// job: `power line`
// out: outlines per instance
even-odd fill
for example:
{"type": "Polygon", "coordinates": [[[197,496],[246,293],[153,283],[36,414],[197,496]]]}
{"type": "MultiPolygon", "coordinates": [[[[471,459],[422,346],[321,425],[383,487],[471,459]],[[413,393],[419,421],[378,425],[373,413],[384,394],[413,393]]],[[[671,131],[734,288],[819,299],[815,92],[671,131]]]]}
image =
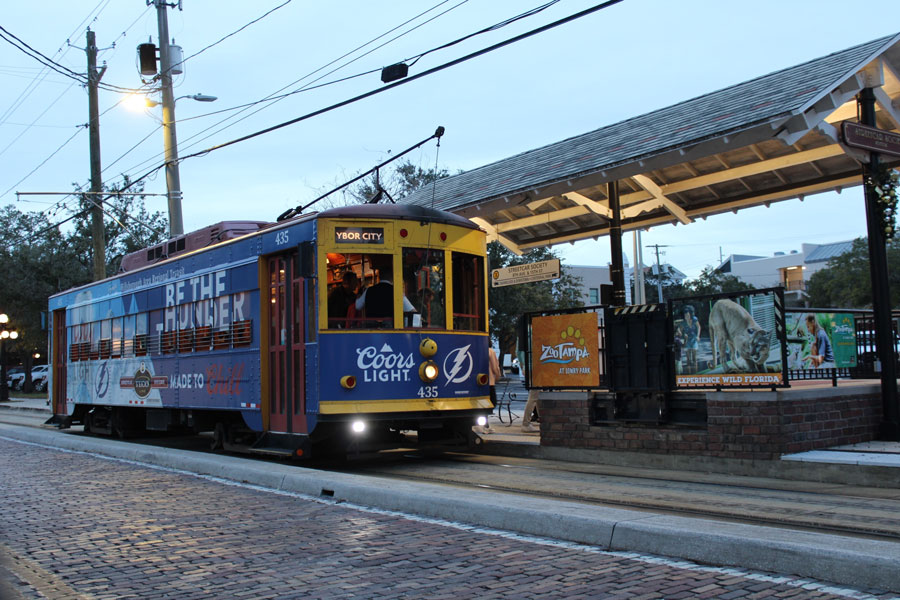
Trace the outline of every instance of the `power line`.
{"type": "MultiPolygon", "coordinates": [[[[310,85],[340,70],[379,49],[467,3],[470,0],[463,0],[440,13],[413,27],[345,63],[325,73],[299,89],[277,96],[278,93],[308,78],[366,47],[397,30],[413,22],[450,1],[443,0],[435,5],[423,11],[333,60],[275,91],[265,98],[248,104],[212,112],[190,118],[195,119],[239,109],[248,109],[263,103],[271,103],[203,137],[192,143],[187,143],[231,119],[235,119],[238,115],[232,115],[180,141],[180,148],[190,148],[211,137],[264,110],[276,102],[294,94],[369,74],[380,71],[380,68],[361,73],[317,86],[310,85]]],[[[140,168],[159,159],[163,153],[158,152],[151,157],[131,167],[129,171],[140,168]]],[[[189,119],[183,119],[179,121],[185,121],[189,119]]]]}
{"type": "Polygon", "coordinates": [[[217,45],[263,19],[278,10],[289,4],[292,0],[286,0],[285,2],[271,9],[259,17],[247,23],[233,32],[228,34],[217,41],[207,46],[195,53],[182,60],[182,64],[195,57],[201,54],[207,50],[217,45]]]}
{"type": "MultiPolygon", "coordinates": [[[[88,80],[87,76],[73,71],[67,67],[56,62],[35,49],[0,25],[0,38],[30,57],[51,69],[78,82],[83,85],[87,85],[88,80]]],[[[98,87],[105,90],[123,93],[137,93],[142,90],[131,88],[127,88],[110,84],[99,83],[98,87]]]]}
{"type": "MultiPolygon", "coordinates": [[[[243,142],[331,111],[367,98],[387,91],[475,58],[584,17],[622,2],[624,0],[607,0],[607,1],[521,34],[437,66],[417,74],[345,100],[295,118],[224,143],[213,146],[204,150],[183,156],[180,160],[206,155],[213,151],[243,142]]],[[[123,191],[145,179],[166,165],[163,163],[152,168],[123,188],[123,191]]]]}
{"type": "Polygon", "coordinates": [[[239,115],[232,115],[181,141],[183,147],[189,148],[231,127],[271,106],[276,102],[293,95],[378,72],[380,68],[373,69],[316,86],[311,85],[344,68],[383,47],[403,37],[465,4],[470,0],[463,0],[434,16],[363,53],[325,73],[303,86],[290,92],[276,96],[280,92],[308,78],[366,47],[378,40],[431,12],[449,1],[444,0],[435,5],[326,64],[277,90],[261,100],[236,108],[248,108],[265,103],[270,103],[244,116],[208,135],[201,138],[192,144],[185,144],[217,126],[231,119],[235,119],[239,115]]]}
{"type": "Polygon", "coordinates": [[[212,147],[202,151],[184,156],[182,160],[193,157],[205,155],[213,151],[233,145],[263,135],[370,97],[409,83],[491,52],[559,26],[622,2],[624,0],[608,0],[608,1],[561,19],[456,59],[409,77],[331,105],[304,115],[212,147]]]}
{"type": "Polygon", "coordinates": [[[81,126],[76,132],[54,151],[36,167],[24,177],[0,195],[0,197],[4,196],[29,177],[42,166],[47,162],[64,147],[76,137],[80,133],[84,130],[84,126],[81,126]]]}

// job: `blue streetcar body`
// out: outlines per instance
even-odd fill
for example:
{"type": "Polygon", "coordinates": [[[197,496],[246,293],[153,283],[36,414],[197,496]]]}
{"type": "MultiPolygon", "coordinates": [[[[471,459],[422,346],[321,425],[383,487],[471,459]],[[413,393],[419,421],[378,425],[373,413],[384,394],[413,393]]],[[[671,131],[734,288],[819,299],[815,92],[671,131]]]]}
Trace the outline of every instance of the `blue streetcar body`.
{"type": "Polygon", "coordinates": [[[399,206],[342,208],[261,227],[257,232],[182,253],[104,280],[54,295],[48,302],[53,321],[51,340],[51,396],[57,421],[64,426],[79,423],[96,432],[188,427],[196,431],[215,430],[232,443],[239,437],[254,447],[278,445],[302,455],[316,439],[347,439],[348,424],[361,419],[371,423],[370,434],[385,440],[387,432],[416,430],[421,434],[443,429],[442,437],[466,437],[476,417],[492,410],[486,378],[488,355],[484,234],[468,221],[441,211],[399,206]],[[328,296],[341,284],[337,277],[352,270],[368,285],[390,281],[392,266],[398,274],[392,318],[375,322],[361,316],[333,315],[328,296]],[[420,303],[416,311],[408,311],[408,294],[418,286],[438,292],[440,302],[420,303]],[[422,350],[423,339],[435,344],[431,354],[422,350]],[[474,287],[474,292],[453,289],[454,279],[457,286],[474,287]]]}

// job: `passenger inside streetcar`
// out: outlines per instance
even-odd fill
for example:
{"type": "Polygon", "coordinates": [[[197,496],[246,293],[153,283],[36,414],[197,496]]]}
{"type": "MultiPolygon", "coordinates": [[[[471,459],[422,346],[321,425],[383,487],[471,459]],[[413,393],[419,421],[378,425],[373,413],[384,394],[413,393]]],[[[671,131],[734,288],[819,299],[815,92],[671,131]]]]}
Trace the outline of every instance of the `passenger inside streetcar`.
{"type": "MultiPolygon", "coordinates": [[[[393,327],[393,289],[391,255],[369,255],[373,269],[378,273],[378,281],[364,290],[362,294],[355,302],[356,312],[362,311],[365,320],[364,327],[393,327]]],[[[415,312],[415,308],[404,294],[403,299],[403,313],[415,312]]]]}

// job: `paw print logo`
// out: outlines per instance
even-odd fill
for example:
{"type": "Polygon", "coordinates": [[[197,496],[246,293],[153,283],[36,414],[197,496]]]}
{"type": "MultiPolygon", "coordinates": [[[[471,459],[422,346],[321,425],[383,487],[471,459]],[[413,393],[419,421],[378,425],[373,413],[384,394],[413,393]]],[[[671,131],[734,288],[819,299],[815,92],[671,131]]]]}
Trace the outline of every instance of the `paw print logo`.
{"type": "Polygon", "coordinates": [[[579,345],[584,346],[585,344],[585,340],[581,333],[581,329],[576,329],[570,325],[567,329],[563,330],[560,334],[560,338],[565,341],[570,341],[579,345]]]}

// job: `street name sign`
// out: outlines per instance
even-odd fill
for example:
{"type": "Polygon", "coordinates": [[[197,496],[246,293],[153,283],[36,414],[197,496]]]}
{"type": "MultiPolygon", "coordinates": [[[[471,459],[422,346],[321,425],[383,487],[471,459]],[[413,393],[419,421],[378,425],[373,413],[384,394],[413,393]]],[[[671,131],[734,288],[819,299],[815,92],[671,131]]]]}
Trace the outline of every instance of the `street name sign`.
{"type": "Polygon", "coordinates": [[[876,152],[900,156],[900,134],[885,130],[852,122],[844,121],[842,125],[842,135],[846,144],[853,147],[876,152]]]}
{"type": "Polygon", "coordinates": [[[510,285],[534,282],[555,279],[560,277],[560,259],[552,259],[550,260],[496,269],[492,270],[491,279],[491,283],[492,287],[500,287],[510,285]]]}

